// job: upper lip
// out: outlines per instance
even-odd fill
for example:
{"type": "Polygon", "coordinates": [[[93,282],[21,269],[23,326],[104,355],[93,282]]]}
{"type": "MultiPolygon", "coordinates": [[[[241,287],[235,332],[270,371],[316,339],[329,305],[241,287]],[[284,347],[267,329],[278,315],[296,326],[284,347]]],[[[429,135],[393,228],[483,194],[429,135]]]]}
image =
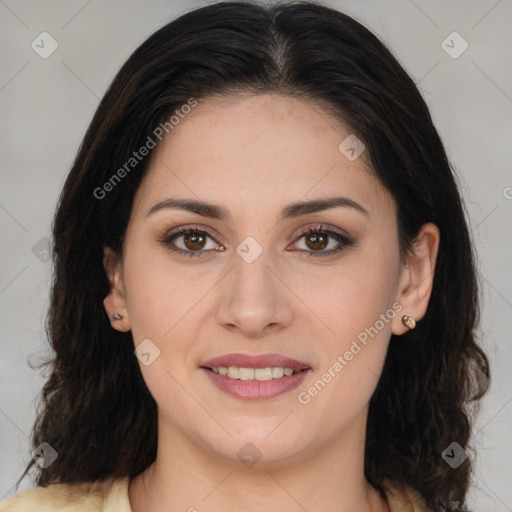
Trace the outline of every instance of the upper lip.
{"type": "Polygon", "coordinates": [[[308,364],[276,353],[250,355],[238,353],[232,353],[216,357],[201,364],[202,367],[210,368],[236,366],[236,367],[251,368],[278,367],[290,368],[298,372],[311,367],[308,364]]]}

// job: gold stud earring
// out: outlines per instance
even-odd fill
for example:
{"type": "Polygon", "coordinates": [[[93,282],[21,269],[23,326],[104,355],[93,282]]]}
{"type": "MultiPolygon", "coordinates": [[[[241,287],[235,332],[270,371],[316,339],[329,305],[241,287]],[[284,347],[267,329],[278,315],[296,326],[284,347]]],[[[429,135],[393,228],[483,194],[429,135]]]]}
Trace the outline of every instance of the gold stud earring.
{"type": "Polygon", "coordinates": [[[404,315],[402,317],[402,323],[407,327],[412,330],[413,329],[416,327],[416,322],[414,318],[410,316],[404,315]]]}

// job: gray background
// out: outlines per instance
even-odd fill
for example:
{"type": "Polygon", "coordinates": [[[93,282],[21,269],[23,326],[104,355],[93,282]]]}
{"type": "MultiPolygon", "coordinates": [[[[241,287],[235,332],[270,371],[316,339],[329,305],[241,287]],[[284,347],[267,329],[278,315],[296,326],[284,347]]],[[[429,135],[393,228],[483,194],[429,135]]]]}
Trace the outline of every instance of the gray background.
{"type": "MultiPolygon", "coordinates": [[[[44,245],[60,189],[96,107],[114,75],[132,51],[152,33],[173,18],[207,2],[201,1],[74,0],[70,1],[0,0],[0,159],[1,163],[0,224],[2,240],[0,286],[1,337],[0,382],[0,499],[14,492],[12,487],[29,459],[28,436],[35,416],[34,403],[45,379],[28,366],[27,359],[35,361],[49,351],[43,330],[50,280],[50,263],[45,259],[44,245]],[[30,45],[45,30],[60,45],[52,55],[43,60],[30,45]]],[[[511,0],[431,1],[421,0],[331,1],[327,4],[351,14],[383,39],[418,84],[428,104],[460,179],[480,262],[483,306],[480,332],[492,364],[493,378],[490,392],[484,399],[472,442],[477,450],[477,466],[469,501],[475,511],[503,512],[512,510],[512,392],[510,373],[512,354],[510,335],[512,311],[512,274],[508,268],[512,260],[512,176],[510,170],[512,123],[512,73],[510,55],[512,44],[512,4],[511,0]],[[456,30],[470,46],[455,59],[441,47],[444,40],[456,30]]],[[[452,53],[462,49],[460,40],[447,38],[452,53]]],[[[19,489],[33,486],[26,477],[19,489]]]]}

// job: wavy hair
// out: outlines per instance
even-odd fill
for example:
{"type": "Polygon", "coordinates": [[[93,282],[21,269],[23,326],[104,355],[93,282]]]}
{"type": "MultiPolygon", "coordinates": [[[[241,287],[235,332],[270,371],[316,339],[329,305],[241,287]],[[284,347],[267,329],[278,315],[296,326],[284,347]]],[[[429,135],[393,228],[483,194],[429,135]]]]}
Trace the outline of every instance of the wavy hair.
{"type": "MultiPolygon", "coordinates": [[[[52,226],[53,277],[50,304],[45,327],[53,353],[42,365],[50,370],[39,400],[31,438],[32,449],[47,441],[58,453],[58,458],[46,469],[37,468],[37,485],[94,481],[109,477],[136,476],[155,460],[157,444],[157,406],[142,378],[130,333],[113,330],[102,304],[110,288],[102,262],[104,246],[120,254],[136,190],[148,168],[149,158],[145,158],[101,199],[97,192],[174,112],[190,100],[216,95],[278,93],[305,99],[323,106],[345,123],[364,142],[373,173],[397,202],[400,255],[405,259],[422,224],[432,222],[440,228],[441,238],[431,296],[426,314],[415,330],[398,337],[392,334],[383,372],[369,405],[364,466],[366,479],[379,490],[384,479],[416,489],[433,511],[463,511],[472,471],[471,456],[455,470],[442,459],[442,452],[454,441],[468,450],[474,412],[489,383],[489,362],[476,337],[479,319],[479,286],[475,254],[456,177],[422,96],[412,80],[383,43],[359,22],[336,10],[311,2],[289,2],[266,5],[246,1],[218,3],[188,12],[155,32],[135,51],[117,73],[94,114],[61,193],[52,226]]],[[[36,463],[32,459],[17,484],[36,463]]]]}

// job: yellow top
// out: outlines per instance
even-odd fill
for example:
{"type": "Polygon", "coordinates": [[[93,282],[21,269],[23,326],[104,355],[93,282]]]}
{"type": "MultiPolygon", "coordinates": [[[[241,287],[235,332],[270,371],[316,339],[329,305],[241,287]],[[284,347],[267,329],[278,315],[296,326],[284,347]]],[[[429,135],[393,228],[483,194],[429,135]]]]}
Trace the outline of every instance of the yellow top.
{"type": "MultiPolygon", "coordinates": [[[[0,502],[0,512],[131,512],[128,491],[129,477],[115,479],[111,478],[93,483],[70,484],[62,483],[56,483],[43,487],[35,487],[22,490],[0,502]]],[[[384,492],[391,512],[429,512],[416,492],[411,489],[401,489],[385,480],[384,487],[384,492]]]]}

